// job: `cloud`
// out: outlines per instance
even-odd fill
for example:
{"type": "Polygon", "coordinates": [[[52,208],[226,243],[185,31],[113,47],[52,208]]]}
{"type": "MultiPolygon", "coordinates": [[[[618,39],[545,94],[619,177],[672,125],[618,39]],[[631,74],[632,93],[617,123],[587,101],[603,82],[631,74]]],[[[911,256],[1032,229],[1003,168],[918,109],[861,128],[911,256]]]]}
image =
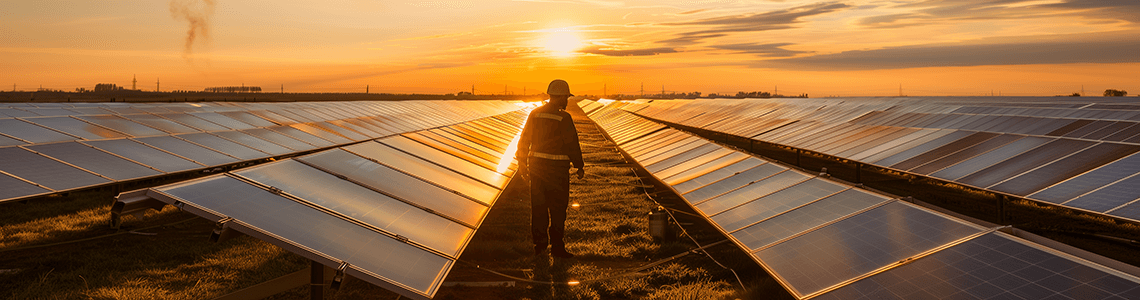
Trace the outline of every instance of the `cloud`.
{"type": "Polygon", "coordinates": [[[784,46],[793,45],[790,43],[770,43],[766,44],[756,43],[740,43],[738,44],[714,45],[709,47],[717,49],[737,51],[735,52],[740,53],[755,54],[764,57],[788,57],[803,53],[811,53],[811,51],[798,51],[783,49],[784,46]]]}
{"type": "Polygon", "coordinates": [[[621,1],[590,0],[512,0],[518,2],[530,2],[553,3],[582,4],[595,5],[607,7],[621,7],[625,6],[625,2],[621,1]]]}
{"type": "Polygon", "coordinates": [[[966,43],[918,45],[868,50],[848,51],[839,53],[760,61],[753,63],[754,67],[808,70],[867,70],[959,66],[1003,65],[1094,63],[1131,63],[1140,62],[1140,55],[1136,55],[1136,49],[1140,49],[1140,32],[1131,31],[1094,34],[1054,35],[1049,36],[989,38],[966,43]]]}
{"type": "Polygon", "coordinates": [[[1024,19],[1064,16],[1074,16],[1102,20],[1117,20],[1140,24],[1140,1],[1130,0],[1056,0],[1052,2],[1040,0],[925,0],[917,2],[894,5],[889,8],[911,9],[913,11],[902,13],[867,17],[859,20],[858,24],[873,28],[894,28],[923,25],[946,22],[974,20],[1024,19]]]}
{"type": "Polygon", "coordinates": [[[670,26],[705,27],[705,29],[681,33],[679,37],[659,42],[668,44],[693,44],[708,38],[721,36],[728,33],[743,32],[753,32],[796,28],[796,24],[802,23],[802,18],[833,12],[852,7],[846,4],[835,2],[823,2],[761,13],[744,14],[701,19],[691,21],[664,23],[659,25],[670,26]]]}
{"type": "Polygon", "coordinates": [[[679,52],[675,49],[666,47],[652,48],[621,50],[594,46],[596,47],[591,47],[580,50],[577,52],[588,54],[593,54],[609,56],[648,56],[669,53],[674,53],[679,52]]]}
{"type": "Polygon", "coordinates": [[[169,3],[169,9],[173,18],[187,21],[189,26],[185,40],[183,56],[188,57],[192,54],[193,46],[196,40],[209,37],[210,26],[209,21],[214,11],[216,0],[172,0],[169,3]]]}

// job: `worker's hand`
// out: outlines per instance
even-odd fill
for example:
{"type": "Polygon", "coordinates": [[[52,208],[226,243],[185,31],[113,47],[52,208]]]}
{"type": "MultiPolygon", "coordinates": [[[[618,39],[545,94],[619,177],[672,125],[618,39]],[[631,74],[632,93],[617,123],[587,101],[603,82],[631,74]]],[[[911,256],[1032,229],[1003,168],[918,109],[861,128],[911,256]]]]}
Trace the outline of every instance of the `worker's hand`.
{"type": "Polygon", "coordinates": [[[576,173],[578,179],[583,179],[585,174],[584,167],[582,168],[578,168],[577,172],[576,173]]]}

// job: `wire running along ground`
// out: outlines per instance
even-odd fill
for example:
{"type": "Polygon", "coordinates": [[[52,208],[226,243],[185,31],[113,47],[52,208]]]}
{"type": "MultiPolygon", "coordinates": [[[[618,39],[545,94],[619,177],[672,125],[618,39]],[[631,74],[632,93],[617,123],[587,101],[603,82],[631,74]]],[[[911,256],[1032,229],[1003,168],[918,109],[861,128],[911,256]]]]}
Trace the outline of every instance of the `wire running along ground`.
{"type": "Polygon", "coordinates": [[[5,252],[31,249],[55,246],[75,243],[99,239],[126,234],[135,234],[147,236],[155,235],[154,234],[142,233],[138,231],[174,225],[191,221],[191,220],[200,219],[197,217],[193,217],[191,218],[170,223],[151,226],[128,231],[122,231],[114,233],[98,236],[79,239],[59,242],[46,244],[28,246],[4,249],[0,249],[0,253],[5,252]]]}

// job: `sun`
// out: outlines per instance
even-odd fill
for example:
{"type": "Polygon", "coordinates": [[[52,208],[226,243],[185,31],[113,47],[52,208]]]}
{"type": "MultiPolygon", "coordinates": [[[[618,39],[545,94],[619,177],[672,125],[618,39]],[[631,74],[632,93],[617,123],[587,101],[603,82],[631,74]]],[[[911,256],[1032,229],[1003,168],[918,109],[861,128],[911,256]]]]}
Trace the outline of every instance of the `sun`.
{"type": "Polygon", "coordinates": [[[543,45],[550,54],[552,56],[562,58],[574,56],[575,51],[583,47],[582,41],[576,32],[562,29],[564,30],[558,30],[550,31],[547,35],[543,45]]]}

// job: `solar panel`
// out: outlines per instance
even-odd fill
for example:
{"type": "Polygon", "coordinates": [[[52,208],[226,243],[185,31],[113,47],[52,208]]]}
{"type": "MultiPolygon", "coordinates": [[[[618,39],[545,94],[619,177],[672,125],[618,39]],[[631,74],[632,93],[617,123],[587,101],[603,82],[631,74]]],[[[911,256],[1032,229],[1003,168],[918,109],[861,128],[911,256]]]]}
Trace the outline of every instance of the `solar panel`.
{"type": "Polygon", "coordinates": [[[32,152],[19,147],[0,148],[0,170],[8,174],[19,177],[54,190],[65,190],[90,186],[111,182],[111,180],[64,163],[32,152]]]}
{"type": "Polygon", "coordinates": [[[243,160],[250,160],[262,158],[269,156],[267,153],[234,142],[209,133],[198,133],[194,134],[189,134],[177,135],[174,136],[192,142],[243,160]]]}
{"type": "Polygon", "coordinates": [[[477,178],[472,178],[444,167],[378,143],[363,143],[341,148],[364,157],[379,160],[383,159],[385,164],[393,168],[456,191],[478,201],[490,205],[500,192],[496,187],[505,186],[509,178],[499,175],[489,178],[483,178],[488,181],[481,181],[477,178]]]}
{"type": "Polygon", "coordinates": [[[42,194],[52,192],[51,190],[37,185],[33,183],[18,179],[7,174],[0,173],[0,200],[4,200],[42,194]]]}
{"type": "Polygon", "coordinates": [[[113,115],[100,115],[96,116],[76,116],[76,118],[129,135],[137,137],[144,136],[163,135],[167,134],[165,132],[113,115]]]}
{"type": "Polygon", "coordinates": [[[780,175],[789,169],[768,163],[770,164],[763,164],[715,182],[709,184],[700,188],[684,194],[685,198],[696,205],[717,196],[748,185],[753,182],[766,179],[772,176],[781,175],[778,179],[782,182],[796,182],[807,179],[808,176],[796,172],[780,175]]]}
{"type": "Polygon", "coordinates": [[[1060,183],[1030,195],[1028,197],[1038,200],[1054,203],[1062,203],[1095,189],[1140,172],[1140,155],[1131,155],[1060,183]]]}
{"type": "MultiPolygon", "coordinates": [[[[745,159],[732,163],[727,166],[710,170],[701,175],[697,175],[693,178],[683,181],[679,181],[673,186],[679,193],[686,194],[711,184],[722,180],[740,172],[748,170],[766,163],[765,161],[750,157],[745,158],[745,159]]],[[[774,167],[775,169],[768,172],[779,172],[780,167],[774,167]]]]}
{"type": "Polygon", "coordinates": [[[260,128],[256,129],[252,129],[241,131],[247,134],[256,137],[287,148],[293,152],[309,150],[316,148],[316,146],[286,135],[264,128],[260,128]]]}
{"type": "Polygon", "coordinates": [[[156,115],[148,114],[135,114],[131,115],[123,115],[120,117],[154,128],[161,130],[165,132],[174,134],[200,132],[201,130],[196,129],[156,115]]]}
{"type": "Polygon", "coordinates": [[[855,189],[848,189],[832,196],[823,198],[813,203],[774,216],[770,218],[751,218],[755,220],[761,220],[756,223],[732,232],[732,236],[738,240],[745,249],[756,250],[769,246],[776,242],[808,230],[853,214],[890,200],[886,197],[855,189]]]}
{"type": "Polygon", "coordinates": [[[156,190],[187,206],[196,207],[213,215],[213,219],[231,218],[250,228],[253,232],[276,237],[272,242],[310,250],[300,253],[312,253],[311,258],[349,263],[348,269],[357,271],[352,276],[366,280],[380,280],[393,285],[397,284],[422,294],[432,294],[453,262],[444,256],[422,249],[376,230],[345,219],[331,213],[276,194],[271,191],[228,176],[214,176],[181,184],[163,187],[156,190]],[[361,249],[384,249],[381,251],[361,251],[361,249]]]}
{"type": "Polygon", "coordinates": [[[819,179],[812,179],[762,196],[757,199],[749,200],[738,205],[718,212],[714,209],[703,210],[710,218],[725,230],[731,232],[792,209],[827,197],[843,191],[846,187],[819,179]]]}
{"type": "Polygon", "coordinates": [[[260,151],[263,152],[274,155],[280,155],[295,152],[295,150],[290,149],[272,142],[251,135],[240,131],[224,131],[220,132],[213,132],[213,134],[223,138],[260,151]]]}
{"type": "Polygon", "coordinates": [[[27,146],[27,149],[43,154],[114,180],[126,180],[162,174],[162,172],[148,167],[99,150],[90,146],[75,142],[56,143],[27,146]]]}
{"type": "Polygon", "coordinates": [[[135,140],[151,146],[186,158],[204,165],[211,166],[221,165],[240,161],[241,159],[178,138],[171,136],[161,136],[157,137],[137,138],[135,140]]]}
{"type": "Polygon", "coordinates": [[[369,189],[293,160],[284,160],[244,170],[234,173],[242,177],[262,184],[280,189],[296,197],[383,230],[406,237],[411,241],[450,255],[458,256],[461,247],[475,230],[402,202],[375,191],[369,189]]]}
{"type": "Polygon", "coordinates": [[[330,173],[342,176],[376,190],[385,191],[387,195],[436,212],[451,219],[473,227],[480,223],[485,212],[488,208],[479,202],[451,192],[440,187],[403,173],[381,164],[340,149],[335,149],[300,158],[300,160],[330,173]]]}
{"type": "Polygon", "coordinates": [[[31,123],[16,119],[0,119],[0,133],[32,143],[42,143],[75,140],[78,138],[31,123]]]}
{"type": "Polygon", "coordinates": [[[194,162],[164,151],[153,148],[141,143],[128,139],[118,139],[114,140],[87,141],[83,143],[86,144],[159,170],[165,172],[174,172],[201,168],[209,166],[194,162]]]}
{"type": "Polygon", "coordinates": [[[931,299],[935,298],[954,299],[1135,299],[1140,297],[1140,282],[1124,277],[1113,275],[1114,271],[1102,269],[1012,238],[1000,232],[994,232],[972,239],[898,267],[843,287],[814,299],[931,299]]]}

